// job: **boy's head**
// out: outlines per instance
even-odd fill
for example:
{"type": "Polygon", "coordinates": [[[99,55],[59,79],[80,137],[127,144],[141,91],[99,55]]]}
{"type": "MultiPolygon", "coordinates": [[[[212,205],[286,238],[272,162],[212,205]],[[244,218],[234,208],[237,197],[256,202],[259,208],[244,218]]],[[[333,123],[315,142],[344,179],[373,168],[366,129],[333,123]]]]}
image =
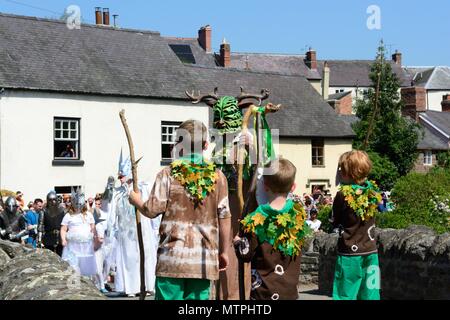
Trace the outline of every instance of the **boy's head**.
{"type": "Polygon", "coordinates": [[[178,128],[176,132],[176,145],[181,144],[181,150],[183,150],[183,154],[185,155],[193,153],[200,153],[207,148],[208,135],[206,126],[200,121],[196,120],[187,120],[181,124],[178,128]]]}
{"type": "Polygon", "coordinates": [[[367,153],[363,151],[356,150],[347,152],[342,155],[339,160],[339,166],[342,178],[343,178],[344,182],[354,182],[360,184],[364,182],[369,174],[372,168],[372,163],[367,153]]]}
{"type": "Polygon", "coordinates": [[[288,159],[280,158],[274,161],[278,162],[274,165],[279,169],[273,174],[264,176],[264,183],[267,188],[270,191],[275,194],[287,194],[295,189],[295,184],[296,168],[288,159]]]}

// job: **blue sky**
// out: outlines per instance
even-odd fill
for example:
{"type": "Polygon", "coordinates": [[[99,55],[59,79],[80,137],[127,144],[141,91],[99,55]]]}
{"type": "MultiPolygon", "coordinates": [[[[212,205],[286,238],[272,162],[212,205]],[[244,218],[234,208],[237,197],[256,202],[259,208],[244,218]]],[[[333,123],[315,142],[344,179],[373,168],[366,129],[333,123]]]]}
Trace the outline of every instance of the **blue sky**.
{"type": "Polygon", "coordinates": [[[119,14],[119,26],[124,27],[159,31],[164,36],[195,37],[200,26],[210,24],[213,29],[213,47],[217,52],[223,37],[231,44],[233,51],[246,52],[264,52],[301,54],[305,52],[305,48],[312,47],[317,50],[319,59],[370,59],[374,57],[379,40],[383,38],[389,50],[393,51],[397,49],[403,53],[403,63],[412,66],[450,65],[450,0],[411,1],[405,0],[315,0],[230,0],[224,1],[202,0],[137,0],[133,1],[113,0],[39,0],[0,0],[0,12],[51,18],[61,16],[68,5],[78,5],[81,9],[83,20],[94,23],[94,7],[109,7],[112,14],[119,14]],[[381,30],[368,30],[367,23],[369,16],[366,9],[371,5],[377,5],[381,11],[381,30]]]}

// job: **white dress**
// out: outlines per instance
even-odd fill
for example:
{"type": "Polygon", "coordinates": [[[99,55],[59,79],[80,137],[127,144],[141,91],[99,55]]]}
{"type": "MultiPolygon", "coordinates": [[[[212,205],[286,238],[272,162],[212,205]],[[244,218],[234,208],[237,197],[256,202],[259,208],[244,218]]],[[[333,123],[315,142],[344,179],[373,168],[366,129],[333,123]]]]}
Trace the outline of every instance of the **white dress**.
{"type": "MultiPolygon", "coordinates": [[[[126,183],[121,186],[114,189],[112,200],[108,207],[108,237],[105,239],[104,252],[106,256],[106,273],[111,268],[116,269],[115,279],[114,283],[116,292],[124,292],[127,294],[138,294],[140,291],[140,257],[137,233],[136,220],[134,207],[130,205],[128,198],[129,187],[126,183]]],[[[145,261],[145,271],[146,291],[153,291],[155,281],[156,253],[158,240],[157,236],[158,232],[160,219],[149,219],[141,215],[141,222],[143,234],[145,261]]],[[[149,193],[147,184],[140,183],[140,187],[144,202],[148,197],[149,193]]]]}
{"type": "MultiPolygon", "coordinates": [[[[152,219],[146,217],[141,214],[141,222],[144,246],[145,258],[145,270],[146,292],[155,291],[156,269],[157,256],[157,252],[159,241],[159,229],[161,221],[162,215],[160,215],[156,218],[152,219]]],[[[144,202],[148,200],[151,191],[152,185],[145,183],[141,183],[139,186],[142,198],[144,202]]]]}
{"type": "Polygon", "coordinates": [[[91,230],[91,225],[95,223],[92,214],[88,212],[86,215],[79,214],[71,214],[67,213],[64,217],[61,225],[67,226],[68,230],[66,235],[67,245],[63,248],[62,259],[66,261],[79,273],[84,276],[92,276],[96,274],[97,270],[96,261],[94,251],[93,234],[91,230]]]}

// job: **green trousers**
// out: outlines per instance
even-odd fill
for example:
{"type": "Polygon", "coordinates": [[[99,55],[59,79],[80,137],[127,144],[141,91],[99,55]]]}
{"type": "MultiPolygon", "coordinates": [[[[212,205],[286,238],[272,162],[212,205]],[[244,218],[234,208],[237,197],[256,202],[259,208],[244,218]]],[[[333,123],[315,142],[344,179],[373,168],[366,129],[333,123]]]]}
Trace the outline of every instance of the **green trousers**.
{"type": "Polygon", "coordinates": [[[210,292],[210,280],[204,279],[188,279],[178,278],[156,277],[155,290],[155,300],[208,300],[210,292]]]}
{"type": "Polygon", "coordinates": [[[333,300],[380,300],[380,271],[378,257],[377,253],[366,256],[344,256],[338,255],[335,269],[333,289],[333,300]]]}

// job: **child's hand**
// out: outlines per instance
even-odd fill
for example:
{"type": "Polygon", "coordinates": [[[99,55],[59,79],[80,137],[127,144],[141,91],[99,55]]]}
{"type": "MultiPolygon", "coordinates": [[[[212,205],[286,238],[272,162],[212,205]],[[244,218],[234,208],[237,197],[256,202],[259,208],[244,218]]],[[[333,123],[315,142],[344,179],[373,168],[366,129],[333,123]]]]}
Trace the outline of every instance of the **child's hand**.
{"type": "Polygon", "coordinates": [[[229,261],[228,254],[224,253],[221,253],[219,256],[219,271],[221,272],[226,270],[229,264],[229,261]]]}
{"type": "Polygon", "coordinates": [[[131,191],[129,195],[129,200],[130,204],[134,205],[134,206],[138,205],[138,204],[141,200],[141,194],[133,191],[131,191]]]}
{"type": "Polygon", "coordinates": [[[66,239],[62,239],[62,241],[61,245],[64,247],[68,246],[67,245],[67,240],[66,239]]]}
{"type": "Polygon", "coordinates": [[[239,137],[239,145],[242,146],[247,146],[253,143],[253,136],[248,132],[245,134],[241,134],[239,137]]]}

